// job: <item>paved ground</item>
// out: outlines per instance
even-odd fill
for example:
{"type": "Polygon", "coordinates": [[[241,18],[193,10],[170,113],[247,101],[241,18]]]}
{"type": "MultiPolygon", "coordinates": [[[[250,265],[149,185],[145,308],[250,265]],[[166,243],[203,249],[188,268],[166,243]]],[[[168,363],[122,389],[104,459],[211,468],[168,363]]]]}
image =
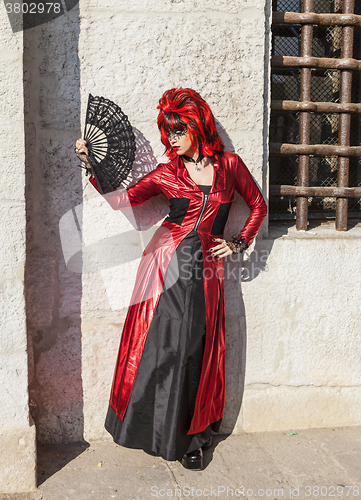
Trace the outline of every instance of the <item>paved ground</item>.
{"type": "Polygon", "coordinates": [[[0,500],[106,500],[110,499],[139,500],[170,498],[257,499],[261,498],[274,499],[361,499],[361,427],[314,429],[293,431],[244,434],[239,436],[217,436],[213,448],[205,453],[206,467],[204,471],[191,471],[184,469],[179,462],[167,462],[159,458],[148,455],[142,451],[123,448],[111,442],[96,442],[40,448],[38,461],[39,487],[35,493],[16,495],[0,495],[0,500]]]}

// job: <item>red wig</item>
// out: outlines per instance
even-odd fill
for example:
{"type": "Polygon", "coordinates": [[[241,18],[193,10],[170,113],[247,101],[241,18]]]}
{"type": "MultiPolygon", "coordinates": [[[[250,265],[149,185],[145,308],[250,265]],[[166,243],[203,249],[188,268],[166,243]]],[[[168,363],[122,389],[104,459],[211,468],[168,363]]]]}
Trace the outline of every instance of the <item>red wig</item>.
{"type": "Polygon", "coordinates": [[[209,106],[199,94],[193,90],[181,88],[174,88],[165,92],[159,101],[157,108],[159,111],[157,122],[161,135],[161,139],[166,148],[166,155],[173,160],[177,155],[176,151],[170,145],[167,134],[183,129],[187,126],[190,137],[192,148],[199,151],[204,157],[211,156],[217,152],[222,152],[224,149],[224,143],[217,130],[214,117],[209,106]]]}

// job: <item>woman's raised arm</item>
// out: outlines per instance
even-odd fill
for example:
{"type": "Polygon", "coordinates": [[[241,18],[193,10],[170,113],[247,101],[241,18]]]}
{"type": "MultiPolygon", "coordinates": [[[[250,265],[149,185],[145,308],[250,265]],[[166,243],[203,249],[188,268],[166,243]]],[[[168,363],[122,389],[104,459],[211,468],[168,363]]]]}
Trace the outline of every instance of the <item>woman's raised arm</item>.
{"type": "MultiPolygon", "coordinates": [[[[140,181],[128,188],[120,188],[112,192],[103,195],[106,200],[114,210],[120,210],[142,204],[154,196],[162,192],[160,188],[161,165],[154,169],[154,170],[146,174],[140,181]]],[[[88,151],[85,140],[79,139],[76,143],[75,153],[81,161],[84,161],[89,171],[91,167],[87,164],[86,155],[88,155],[88,151]]],[[[100,193],[99,187],[94,176],[91,175],[89,179],[91,183],[97,190],[100,193]]]]}

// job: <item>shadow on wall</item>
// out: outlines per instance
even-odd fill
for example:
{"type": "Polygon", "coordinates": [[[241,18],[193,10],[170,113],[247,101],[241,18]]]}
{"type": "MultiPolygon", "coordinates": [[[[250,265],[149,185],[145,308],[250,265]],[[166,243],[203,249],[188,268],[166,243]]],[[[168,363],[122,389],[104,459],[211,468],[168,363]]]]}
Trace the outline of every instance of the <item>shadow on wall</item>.
{"type": "MultiPolygon", "coordinates": [[[[234,255],[225,259],[224,266],[225,308],[226,318],[226,395],[224,416],[220,432],[231,433],[235,429],[237,422],[242,425],[240,415],[243,398],[245,383],[247,337],[247,323],[241,283],[251,281],[264,271],[269,252],[265,250],[256,242],[254,249],[245,251],[242,255],[234,255]]],[[[229,239],[235,234],[239,233],[249,215],[249,209],[240,195],[236,191],[224,232],[224,238],[229,239]]],[[[217,120],[217,128],[225,143],[226,151],[235,152],[233,144],[224,127],[217,120]]],[[[263,186],[257,186],[262,190],[263,186]]]]}
{"type": "MultiPolygon", "coordinates": [[[[123,182],[122,187],[127,187],[134,184],[144,177],[149,172],[155,169],[158,163],[150,143],[145,137],[141,131],[133,127],[136,143],[136,153],[131,172],[125,182],[123,182]]],[[[162,221],[169,211],[169,203],[165,195],[161,194],[141,205],[136,206],[132,208],[132,214],[138,231],[145,231],[149,229],[154,225],[162,221]]]]}
{"type": "MultiPolygon", "coordinates": [[[[147,245],[157,228],[169,211],[169,203],[165,195],[160,195],[140,205],[125,209],[115,214],[126,219],[129,224],[124,229],[124,224],[120,224],[120,217],[111,218],[115,213],[103,199],[101,205],[105,205],[105,211],[101,211],[99,205],[99,196],[88,200],[86,210],[96,215],[92,221],[91,231],[100,237],[92,237],[92,244],[86,244],[87,237],[82,232],[83,227],[81,217],[83,213],[83,204],[73,208],[63,215],[59,222],[61,243],[66,265],[69,270],[78,273],[97,273],[101,270],[114,268],[141,258],[143,247],[147,245]],[[108,215],[106,237],[104,237],[104,217],[108,215]]],[[[120,185],[120,191],[136,183],[156,167],[157,161],[149,142],[138,129],[133,128],[136,140],[136,154],[132,170],[127,179],[120,185]]],[[[125,286],[123,282],[121,289],[125,286]]]]}
{"type": "Polygon", "coordinates": [[[74,9],[57,18],[24,30],[24,91],[25,113],[26,170],[27,251],[25,279],[26,307],[28,326],[29,378],[30,410],[36,425],[38,443],[64,443],[82,440],[84,424],[81,361],[81,339],[80,310],[82,290],[81,276],[66,269],[62,254],[59,236],[58,223],[62,214],[82,202],[82,188],[81,171],[73,154],[72,146],[80,134],[80,71],[78,55],[79,25],[79,13],[77,5],[74,9]]]}

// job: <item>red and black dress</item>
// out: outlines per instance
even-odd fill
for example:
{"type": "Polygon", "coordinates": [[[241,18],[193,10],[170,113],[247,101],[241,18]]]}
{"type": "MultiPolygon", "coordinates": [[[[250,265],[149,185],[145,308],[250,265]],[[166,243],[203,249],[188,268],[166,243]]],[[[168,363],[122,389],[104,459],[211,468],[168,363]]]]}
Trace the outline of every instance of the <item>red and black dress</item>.
{"type": "Polygon", "coordinates": [[[131,448],[139,448],[168,460],[179,460],[184,454],[200,447],[210,436],[212,431],[218,431],[223,415],[225,391],[225,327],[223,273],[223,259],[213,258],[207,250],[214,246],[213,238],[222,238],[235,188],[245,200],[251,212],[239,236],[252,243],[268,211],[261,193],[247,168],[239,156],[231,152],[214,156],[214,174],[212,186],[199,186],[191,179],[181,158],[160,165],[136,184],[124,191],[117,191],[104,196],[114,209],[121,209],[143,203],[156,194],[164,193],[170,201],[170,212],[145,249],[138,270],[134,290],[123,329],[105,425],[116,443],[131,448]]]}

